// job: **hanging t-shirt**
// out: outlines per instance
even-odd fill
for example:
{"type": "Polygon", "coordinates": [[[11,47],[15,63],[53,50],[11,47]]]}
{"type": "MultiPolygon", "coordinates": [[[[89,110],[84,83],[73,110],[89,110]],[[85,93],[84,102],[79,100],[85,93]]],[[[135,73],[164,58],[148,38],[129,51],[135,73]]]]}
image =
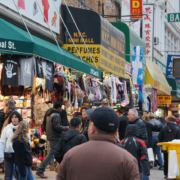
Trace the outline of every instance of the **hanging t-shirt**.
{"type": "Polygon", "coordinates": [[[9,85],[12,86],[17,87],[19,86],[18,81],[18,74],[19,60],[15,58],[11,59],[8,59],[4,61],[4,83],[5,85],[9,85]]]}
{"type": "Polygon", "coordinates": [[[47,65],[46,61],[42,60],[42,65],[43,71],[43,75],[46,76],[46,63],[47,65]]]}
{"type": "Polygon", "coordinates": [[[43,78],[44,74],[43,71],[42,61],[38,58],[36,58],[36,67],[37,77],[42,78],[43,78]]]}
{"type": "Polygon", "coordinates": [[[46,67],[46,81],[45,85],[46,83],[45,88],[46,90],[53,91],[53,79],[54,71],[54,67],[52,62],[47,62],[46,67]]]}
{"type": "Polygon", "coordinates": [[[34,82],[34,77],[36,74],[36,68],[35,57],[32,57],[28,58],[21,58],[20,60],[20,64],[19,79],[19,85],[25,86],[29,86],[32,87],[34,82]]]}

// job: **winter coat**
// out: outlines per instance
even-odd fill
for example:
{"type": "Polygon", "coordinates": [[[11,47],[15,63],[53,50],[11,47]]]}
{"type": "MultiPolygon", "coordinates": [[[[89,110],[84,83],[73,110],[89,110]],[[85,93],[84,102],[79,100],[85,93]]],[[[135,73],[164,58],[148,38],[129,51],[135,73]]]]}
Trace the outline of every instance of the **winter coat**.
{"type": "Polygon", "coordinates": [[[159,142],[167,142],[171,141],[175,139],[180,139],[180,128],[174,123],[172,123],[168,122],[167,125],[164,126],[161,130],[158,136],[159,140],[159,142]]]}
{"type": "Polygon", "coordinates": [[[116,141],[114,137],[106,134],[95,134],[90,136],[90,141],[81,145],[75,147],[68,151],[65,155],[61,164],[57,175],[56,180],[113,180],[138,180],[140,179],[138,167],[136,159],[124,149],[120,148],[116,145],[116,141]]]}
{"type": "Polygon", "coordinates": [[[31,152],[31,148],[30,144],[25,142],[24,140],[24,142],[20,142],[19,139],[16,138],[13,142],[13,146],[14,152],[15,163],[18,167],[18,169],[20,173],[21,176],[26,176],[26,166],[32,166],[32,159],[31,152]]]}
{"type": "Polygon", "coordinates": [[[149,175],[150,173],[150,169],[149,165],[147,149],[144,141],[138,139],[139,135],[139,128],[135,125],[132,124],[127,126],[126,134],[126,138],[124,140],[120,141],[120,143],[123,147],[126,150],[136,158],[138,162],[139,170],[140,174],[142,171],[142,170],[141,166],[140,161],[142,161],[144,168],[144,173],[145,175],[149,175]]]}
{"type": "Polygon", "coordinates": [[[152,136],[153,130],[155,132],[159,132],[163,126],[163,124],[161,123],[158,125],[154,125],[151,123],[147,121],[143,120],[143,121],[146,125],[148,136],[148,143],[146,144],[147,146],[147,148],[152,148],[152,136]]]}
{"type": "Polygon", "coordinates": [[[119,118],[119,136],[120,140],[124,139],[125,135],[126,127],[128,126],[129,122],[128,117],[127,119],[127,115],[129,114],[125,113],[120,117],[119,118]]]}
{"type": "Polygon", "coordinates": [[[68,127],[63,127],[61,124],[61,120],[60,116],[58,112],[54,110],[52,110],[50,116],[47,116],[46,121],[46,130],[47,140],[49,141],[53,141],[57,140],[61,137],[61,133],[64,131],[68,130],[68,127]]]}
{"type": "MultiPolygon", "coordinates": [[[[6,126],[2,132],[2,134],[0,140],[0,158],[4,158],[4,152],[10,153],[14,153],[14,151],[12,145],[12,141],[11,143],[12,137],[13,135],[18,126],[14,126],[11,122],[10,124],[6,126]]],[[[31,144],[30,134],[28,132],[29,142],[31,144]]]]}
{"type": "Polygon", "coordinates": [[[5,120],[5,116],[4,109],[1,109],[0,112],[0,133],[1,131],[5,120]]]}
{"type": "MultiPolygon", "coordinates": [[[[160,125],[161,126],[161,129],[163,125],[161,123],[160,121],[158,121],[157,119],[151,119],[149,122],[150,123],[154,125],[159,126],[160,125]],[[161,124],[161,125],[160,124],[161,124]]],[[[159,132],[156,132],[154,131],[152,132],[152,135],[153,137],[157,137],[159,135],[159,132]]]]}
{"type": "Polygon", "coordinates": [[[136,119],[132,122],[129,122],[129,124],[134,124],[138,126],[140,134],[139,135],[139,139],[143,140],[143,142],[144,140],[147,146],[148,140],[148,135],[145,123],[144,122],[144,121],[138,118],[136,119]]]}
{"type": "Polygon", "coordinates": [[[55,157],[58,162],[61,163],[62,159],[65,154],[66,153],[71,149],[76,146],[84,143],[88,141],[87,140],[85,136],[75,129],[71,129],[67,131],[66,131],[63,135],[59,140],[57,146],[55,148],[56,150],[55,157]]]}

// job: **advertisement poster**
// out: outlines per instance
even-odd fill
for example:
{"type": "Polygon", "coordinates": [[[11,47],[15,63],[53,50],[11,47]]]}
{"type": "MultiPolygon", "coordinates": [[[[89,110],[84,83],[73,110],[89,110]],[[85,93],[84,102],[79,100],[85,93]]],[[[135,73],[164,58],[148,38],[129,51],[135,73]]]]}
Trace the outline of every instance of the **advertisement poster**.
{"type": "Polygon", "coordinates": [[[142,19],[142,16],[143,12],[142,14],[143,10],[143,4],[142,0],[131,0],[130,3],[130,11],[131,19],[142,19]]]}
{"type": "MultiPolygon", "coordinates": [[[[27,18],[35,22],[36,22],[45,27],[48,28],[48,24],[47,26],[46,21],[47,20],[48,23],[51,28],[51,30],[59,34],[60,32],[60,24],[58,12],[57,13],[56,8],[59,9],[61,4],[61,0],[21,0],[15,0],[17,7],[22,15],[27,18]],[[55,4],[57,6],[55,7],[54,4],[55,4]],[[40,5],[41,11],[39,8],[40,5]],[[41,12],[42,10],[43,14],[41,12]],[[37,5],[39,4],[39,6],[37,5]],[[45,21],[45,17],[46,19],[45,21]],[[38,4],[37,3],[38,1],[38,4]],[[54,3],[53,2],[54,1],[54,3]]],[[[13,1],[14,0],[1,0],[0,3],[0,4],[4,5],[18,13],[13,1]]]]}
{"type": "Polygon", "coordinates": [[[143,7],[143,14],[147,14],[144,16],[143,17],[143,39],[145,40],[146,44],[146,54],[148,58],[152,61],[153,61],[152,56],[153,58],[153,40],[154,42],[153,36],[154,22],[153,24],[154,18],[154,5],[150,4],[151,5],[147,4],[144,4],[143,7]]]}

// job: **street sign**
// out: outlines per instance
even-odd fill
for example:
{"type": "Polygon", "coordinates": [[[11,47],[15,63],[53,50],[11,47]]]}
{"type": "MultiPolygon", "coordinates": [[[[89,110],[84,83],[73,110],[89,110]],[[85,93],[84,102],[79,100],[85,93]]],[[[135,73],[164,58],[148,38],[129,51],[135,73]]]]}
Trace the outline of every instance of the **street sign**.
{"type": "Polygon", "coordinates": [[[143,9],[143,4],[142,0],[130,0],[130,14],[134,16],[131,16],[131,19],[142,19],[143,9]]]}
{"type": "Polygon", "coordinates": [[[180,58],[176,57],[172,59],[172,76],[175,78],[180,77],[180,68],[179,70],[180,64],[180,58]]]}
{"type": "Polygon", "coordinates": [[[168,13],[168,22],[180,22],[180,13],[168,13]]]}

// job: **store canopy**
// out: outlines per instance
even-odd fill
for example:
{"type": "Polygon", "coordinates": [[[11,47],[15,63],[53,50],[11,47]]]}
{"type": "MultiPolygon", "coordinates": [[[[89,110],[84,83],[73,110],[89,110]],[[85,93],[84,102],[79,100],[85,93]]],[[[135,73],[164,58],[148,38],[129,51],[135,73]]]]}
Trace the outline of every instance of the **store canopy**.
{"type": "Polygon", "coordinates": [[[157,89],[158,95],[171,95],[171,88],[168,83],[160,67],[151,61],[147,58],[146,61],[146,84],[149,84],[152,88],[157,89]]]}
{"type": "Polygon", "coordinates": [[[30,55],[28,56],[35,55],[36,55],[53,62],[60,64],[87,74],[94,77],[101,79],[101,71],[97,69],[89,64],[83,61],[78,57],[72,54],[66,50],[61,48],[63,53],[63,56],[61,53],[57,45],[55,45],[40,38],[33,35],[32,36],[34,42],[31,41],[29,34],[25,31],[14,25],[0,18],[0,25],[1,23],[0,32],[0,53],[7,54],[30,55]]]}
{"type": "Polygon", "coordinates": [[[171,93],[172,97],[172,101],[179,101],[180,99],[180,84],[178,84],[174,78],[167,78],[167,80],[169,84],[172,88],[171,93]]]}

